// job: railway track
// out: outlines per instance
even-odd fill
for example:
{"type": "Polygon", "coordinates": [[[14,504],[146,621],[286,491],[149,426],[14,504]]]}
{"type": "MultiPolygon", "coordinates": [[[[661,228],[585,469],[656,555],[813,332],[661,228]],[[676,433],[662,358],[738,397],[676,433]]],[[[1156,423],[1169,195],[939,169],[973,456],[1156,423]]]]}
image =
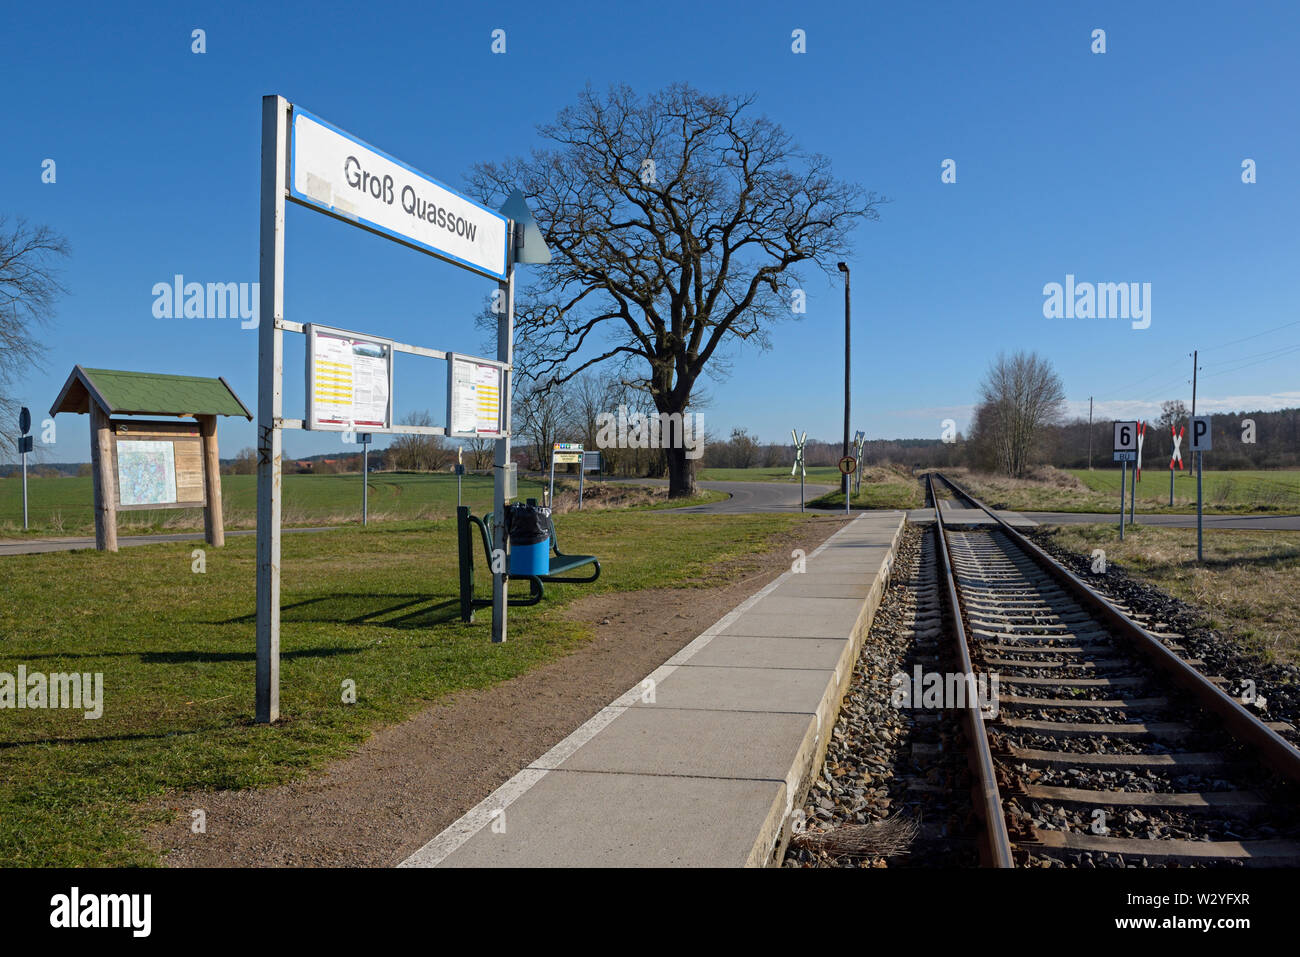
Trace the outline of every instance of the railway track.
{"type": "Polygon", "coordinates": [[[965,690],[958,702],[969,748],[975,812],[982,822],[981,859],[988,866],[1293,866],[1300,863],[1300,752],[1247,710],[1217,682],[1180,655],[1179,636],[1147,628],[1128,609],[1105,598],[949,480],[929,474],[926,489],[935,508],[939,591],[946,594],[959,672],[949,691],[965,690]],[[979,526],[947,527],[941,502],[954,499],[982,513],[979,526]]]}

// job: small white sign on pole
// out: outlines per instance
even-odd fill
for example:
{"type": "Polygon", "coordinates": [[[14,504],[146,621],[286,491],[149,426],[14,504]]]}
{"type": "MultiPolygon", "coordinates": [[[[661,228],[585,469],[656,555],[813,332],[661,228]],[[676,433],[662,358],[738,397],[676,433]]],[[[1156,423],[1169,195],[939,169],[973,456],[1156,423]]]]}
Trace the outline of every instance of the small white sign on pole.
{"type": "Polygon", "coordinates": [[[1114,442],[1113,447],[1115,452],[1126,451],[1136,452],[1138,448],[1138,433],[1136,421],[1115,421],[1114,426],[1114,442]]]}
{"type": "Polygon", "coordinates": [[[1189,449],[1193,452],[1212,451],[1212,433],[1210,416],[1198,416],[1192,419],[1189,449]]]}
{"type": "Polygon", "coordinates": [[[497,279],[507,278],[507,218],[449,189],[441,183],[296,106],[293,110],[288,197],[367,229],[497,279]]]}

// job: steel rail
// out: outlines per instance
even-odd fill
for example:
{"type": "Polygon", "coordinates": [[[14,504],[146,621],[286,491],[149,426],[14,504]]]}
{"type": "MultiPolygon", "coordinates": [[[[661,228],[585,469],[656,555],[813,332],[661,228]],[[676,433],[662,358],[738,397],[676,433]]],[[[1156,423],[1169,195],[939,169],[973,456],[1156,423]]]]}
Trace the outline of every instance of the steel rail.
{"type": "MultiPolygon", "coordinates": [[[[1170,649],[1156,637],[1037,545],[1012,527],[996,513],[941,473],[928,473],[937,476],[960,497],[988,515],[1010,539],[1109,628],[1129,640],[1175,683],[1188,691],[1211,712],[1223,719],[1226,731],[1257,754],[1266,765],[1292,781],[1300,783],[1300,751],[1170,649]]],[[[935,506],[936,520],[942,530],[938,501],[934,496],[931,481],[931,498],[935,506]]]]}
{"type": "Polygon", "coordinates": [[[931,478],[927,476],[931,499],[935,506],[936,526],[939,542],[938,554],[953,622],[955,642],[967,692],[963,710],[964,729],[970,744],[969,763],[974,776],[972,788],[976,812],[985,823],[980,855],[987,866],[1010,869],[1015,866],[996,776],[996,771],[978,699],[974,692],[976,685],[946,532],[931,478]]]}

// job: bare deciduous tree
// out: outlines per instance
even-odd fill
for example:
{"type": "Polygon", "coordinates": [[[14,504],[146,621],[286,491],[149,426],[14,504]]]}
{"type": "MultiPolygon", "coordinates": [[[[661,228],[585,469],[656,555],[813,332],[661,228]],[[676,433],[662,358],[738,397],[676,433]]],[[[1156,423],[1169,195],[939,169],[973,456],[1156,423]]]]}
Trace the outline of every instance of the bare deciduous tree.
{"type": "MultiPolygon", "coordinates": [[[[613,87],[604,98],[589,88],[538,133],[549,146],[503,164],[478,165],[470,182],[484,201],[497,200],[517,186],[525,193],[554,256],[550,265],[537,268],[536,280],[521,294],[516,323],[525,346],[516,360],[546,381],[563,381],[598,363],[613,361],[635,371],[658,413],[687,413],[697,382],[707,366],[716,377],[727,346],[744,340],[765,347],[770,323],[795,316],[791,306],[799,263],[827,270],[849,253],[848,233],[858,219],[876,219],[883,198],[834,178],[826,157],[803,152],[777,123],[752,111],[754,96],[711,96],[682,83],[640,99],[626,86],[613,87]]],[[[667,450],[671,496],[694,493],[694,473],[682,447],[667,450]]]]}
{"type": "Polygon", "coordinates": [[[975,421],[980,440],[991,448],[1001,469],[1012,477],[1023,477],[1029,466],[1036,442],[1041,439],[1041,430],[1060,421],[1064,405],[1064,389],[1050,362],[1036,353],[1018,352],[1010,358],[1001,353],[991,365],[980,388],[981,401],[976,411],[975,421]]]}
{"type": "MultiPolygon", "coordinates": [[[[46,226],[32,226],[20,218],[12,224],[0,215],[0,413],[6,421],[15,416],[20,403],[11,393],[14,380],[40,361],[45,349],[36,338],[37,328],[48,324],[53,317],[55,299],[64,291],[57,278],[56,259],[69,255],[69,246],[65,238],[46,226]]],[[[10,429],[0,430],[0,448],[16,448],[10,429]]]]}
{"type": "MultiPolygon", "coordinates": [[[[453,453],[447,446],[442,436],[434,434],[405,434],[395,436],[387,451],[387,460],[391,468],[412,471],[436,471],[446,468],[451,462],[453,453]]],[[[428,427],[434,425],[431,414],[426,410],[411,413],[404,417],[402,424],[420,427],[428,427]]]]}

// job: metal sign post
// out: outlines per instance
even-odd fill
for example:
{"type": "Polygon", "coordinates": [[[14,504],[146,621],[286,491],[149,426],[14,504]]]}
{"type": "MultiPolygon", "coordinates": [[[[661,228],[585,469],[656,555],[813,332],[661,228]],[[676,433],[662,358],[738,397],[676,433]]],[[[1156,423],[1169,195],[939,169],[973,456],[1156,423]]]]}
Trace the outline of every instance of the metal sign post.
{"type": "Polygon", "coordinates": [[[1125,527],[1124,514],[1125,485],[1127,476],[1127,460],[1122,458],[1121,488],[1119,518],[1119,538],[1121,542],[1124,540],[1124,531],[1125,527]]]}
{"type": "MultiPolygon", "coordinates": [[[[862,431],[857,431],[854,437],[855,450],[858,463],[863,462],[863,450],[865,443],[865,433],[862,431]]],[[[860,487],[862,475],[862,469],[859,468],[855,473],[855,489],[854,494],[860,494],[860,487]]]]}
{"type": "Polygon", "coordinates": [[[357,439],[362,445],[363,451],[363,526],[368,526],[368,451],[372,438],[371,433],[359,433],[357,439]]]}
{"type": "Polygon", "coordinates": [[[792,428],[792,437],[795,449],[795,460],[792,468],[791,475],[798,474],[800,478],[801,512],[805,511],[805,480],[804,457],[804,444],[806,440],[806,430],[800,439],[792,428]]]}
{"type": "Polygon", "coordinates": [[[309,371],[319,361],[372,370],[377,360],[396,351],[448,361],[448,426],[400,426],[392,423],[391,387],[385,404],[369,400],[383,427],[369,426],[370,433],[491,437],[495,439],[494,496],[493,615],[492,640],[506,640],[506,584],[509,545],[505,533],[505,502],[513,496],[510,447],[515,262],[549,262],[550,253],[517,190],[500,211],[493,211],[273,94],[263,97],[261,154],[258,472],[256,647],[256,720],[265,723],[279,718],[280,598],[283,428],[344,431],[356,425],[339,426],[337,415],[317,414],[316,403],[363,405],[367,400],[359,389],[308,397],[309,420],[283,418],[283,332],[307,333],[310,342],[321,340],[307,325],[285,320],[283,299],[285,212],[287,199],[496,281],[504,308],[498,323],[498,356],[496,362],[362,335],[324,337],[332,357],[308,355],[309,371]],[[526,257],[520,235],[528,237],[526,257]]]}
{"type": "Polygon", "coordinates": [[[837,465],[845,480],[844,484],[845,490],[845,509],[846,515],[850,514],[850,505],[851,497],[849,493],[852,487],[850,482],[848,481],[856,470],[857,466],[856,460],[850,456],[843,456],[837,465]]]}
{"type": "Polygon", "coordinates": [[[1203,561],[1203,452],[1212,450],[1212,429],[1210,416],[1193,417],[1191,424],[1190,450],[1195,453],[1197,478],[1197,562],[1203,561]]]}
{"type": "Polygon", "coordinates": [[[23,529],[27,531],[29,527],[28,514],[28,491],[27,456],[33,447],[33,437],[27,434],[30,428],[31,420],[30,410],[26,407],[21,407],[19,415],[19,448],[22,466],[23,529]]]}
{"type": "Polygon", "coordinates": [[[510,479],[508,472],[511,466],[511,411],[514,313],[515,307],[515,281],[516,229],[512,221],[507,237],[507,276],[497,287],[505,303],[505,313],[498,323],[497,359],[504,365],[501,387],[502,433],[495,443],[494,458],[494,541],[497,551],[493,564],[493,596],[491,641],[501,643],[507,639],[507,608],[509,545],[506,521],[506,508],[510,479]]]}
{"type": "Polygon", "coordinates": [[[581,508],[583,461],[584,457],[584,450],[582,444],[555,442],[553,446],[550,470],[550,479],[549,504],[554,508],[554,492],[555,470],[556,464],[579,464],[580,492],[579,508],[581,508]]]}
{"type": "Polygon", "coordinates": [[[583,484],[585,473],[589,471],[594,471],[600,474],[602,470],[602,456],[600,451],[587,451],[583,450],[580,465],[580,482],[579,507],[581,511],[583,498],[583,484]]]}
{"type": "Polygon", "coordinates": [[[1146,424],[1140,420],[1137,424],[1137,445],[1134,478],[1130,495],[1130,508],[1129,525],[1135,525],[1135,510],[1136,486],[1140,482],[1142,469],[1142,454],[1145,438],[1146,424]]]}
{"type": "Polygon", "coordinates": [[[1127,478],[1127,462],[1137,462],[1138,434],[1137,421],[1116,421],[1114,425],[1114,460],[1122,463],[1119,520],[1119,536],[1122,542],[1124,538],[1124,514],[1127,478]]]}
{"type": "Polygon", "coordinates": [[[1185,470],[1181,450],[1181,444],[1186,434],[1186,426],[1171,426],[1172,451],[1170,467],[1171,473],[1171,486],[1170,507],[1174,505],[1174,478],[1173,471],[1175,462],[1179,471],[1185,470]]]}
{"type": "Polygon", "coordinates": [[[457,448],[457,464],[455,468],[455,473],[457,477],[457,508],[461,507],[462,497],[462,478],[464,474],[463,455],[463,445],[457,448]]]}

